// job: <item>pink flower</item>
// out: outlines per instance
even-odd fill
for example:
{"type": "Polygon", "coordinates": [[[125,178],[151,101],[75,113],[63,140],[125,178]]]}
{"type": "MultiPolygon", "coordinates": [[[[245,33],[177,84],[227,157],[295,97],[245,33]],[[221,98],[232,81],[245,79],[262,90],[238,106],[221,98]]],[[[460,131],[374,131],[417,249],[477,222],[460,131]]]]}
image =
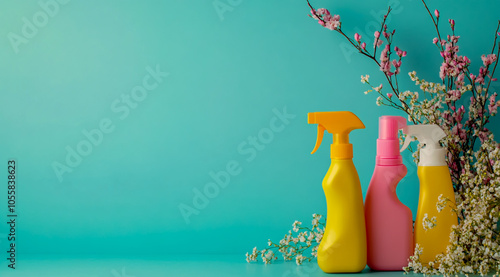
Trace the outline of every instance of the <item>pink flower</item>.
{"type": "Polygon", "coordinates": [[[380,32],[379,31],[375,31],[374,34],[374,35],[377,40],[380,36],[380,32]]]}
{"type": "Polygon", "coordinates": [[[449,22],[452,30],[454,30],[455,25],[455,21],[453,19],[449,19],[449,22]]]}
{"type": "Polygon", "coordinates": [[[433,44],[437,44],[439,40],[436,36],[433,40],[433,44]]]}
{"type": "Polygon", "coordinates": [[[484,86],[484,77],[483,77],[480,75],[476,78],[475,83],[483,84],[484,86]]]}
{"type": "Polygon", "coordinates": [[[390,46],[388,45],[387,44],[382,52],[381,51],[380,58],[380,70],[382,71],[389,76],[393,76],[391,75],[395,74],[391,72],[391,63],[389,59],[388,52],[390,50],[390,46]]]}
{"type": "Polygon", "coordinates": [[[488,54],[487,56],[483,55],[481,57],[482,60],[484,65],[485,66],[487,67],[488,66],[495,62],[497,57],[496,56],[495,54],[488,54]]]}
{"type": "MultiPolygon", "coordinates": [[[[450,90],[446,93],[448,93],[448,97],[447,100],[449,99],[451,101],[455,101],[459,100],[461,96],[461,92],[458,90],[450,90]]],[[[460,112],[460,109],[459,110],[460,112]]]]}
{"type": "Polygon", "coordinates": [[[361,35],[360,35],[357,33],[355,33],[354,37],[357,42],[360,43],[361,35]]]}
{"type": "Polygon", "coordinates": [[[317,13],[317,11],[313,9],[311,9],[310,13],[311,11],[311,17],[316,20],[319,20],[318,16],[316,15],[317,13]]]}
{"type": "Polygon", "coordinates": [[[497,110],[499,106],[500,101],[496,102],[497,93],[494,93],[494,94],[490,96],[489,101],[490,102],[488,106],[489,113],[493,115],[497,113],[497,110]]]}
{"type": "Polygon", "coordinates": [[[459,88],[463,86],[464,82],[465,75],[464,73],[460,73],[455,81],[455,83],[457,86],[457,88],[459,88]]]}
{"type": "Polygon", "coordinates": [[[399,57],[403,57],[406,56],[407,52],[406,54],[406,51],[402,51],[399,47],[396,46],[394,49],[399,57]]]}
{"type": "Polygon", "coordinates": [[[439,18],[439,12],[437,9],[434,11],[434,15],[435,13],[436,18],[439,18]]]}
{"type": "Polygon", "coordinates": [[[361,48],[364,50],[366,50],[366,43],[364,42],[362,43],[361,44],[361,48]]]}
{"type": "Polygon", "coordinates": [[[327,21],[325,27],[331,30],[335,30],[340,27],[340,20],[339,22],[340,17],[338,15],[334,15],[333,19],[329,21],[327,21]]]}
{"type": "Polygon", "coordinates": [[[335,30],[339,28],[341,24],[340,21],[340,16],[338,15],[334,15],[333,17],[329,14],[326,15],[322,18],[325,19],[329,19],[324,21],[327,23],[323,26],[331,30],[335,30]]]}
{"type": "Polygon", "coordinates": [[[484,128],[484,131],[480,131],[478,134],[478,136],[480,139],[481,143],[482,143],[487,140],[490,132],[489,131],[487,128],[484,128]]]}
{"type": "Polygon", "coordinates": [[[387,97],[390,99],[393,95],[392,93],[387,93],[387,97]]]}
{"type": "Polygon", "coordinates": [[[327,9],[323,8],[319,8],[321,9],[317,9],[316,12],[318,15],[330,15],[330,13],[327,9]]]}
{"type": "Polygon", "coordinates": [[[439,75],[442,80],[444,80],[446,76],[447,72],[447,67],[448,67],[447,63],[443,62],[440,68],[440,70],[439,75]]]}
{"type": "Polygon", "coordinates": [[[394,64],[395,70],[394,74],[398,74],[400,73],[400,69],[402,62],[400,61],[392,60],[392,62],[393,66],[394,64]]]}
{"type": "Polygon", "coordinates": [[[463,140],[466,139],[466,132],[462,129],[463,125],[459,123],[460,124],[455,125],[452,129],[452,134],[456,135],[461,139],[463,140]]]}

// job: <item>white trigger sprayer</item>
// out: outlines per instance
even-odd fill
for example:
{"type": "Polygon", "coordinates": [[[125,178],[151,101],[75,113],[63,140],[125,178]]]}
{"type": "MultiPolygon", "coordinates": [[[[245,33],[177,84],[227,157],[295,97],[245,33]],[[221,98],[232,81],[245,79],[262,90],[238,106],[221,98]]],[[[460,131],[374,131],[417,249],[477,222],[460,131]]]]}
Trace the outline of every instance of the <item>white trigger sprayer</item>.
{"type": "Polygon", "coordinates": [[[446,149],[441,146],[439,142],[442,138],[446,137],[445,133],[438,125],[432,124],[426,124],[424,125],[410,125],[403,128],[403,133],[407,135],[404,143],[400,151],[401,152],[405,150],[408,146],[411,141],[411,136],[415,136],[420,143],[424,144],[424,147],[420,149],[420,158],[418,166],[440,166],[447,165],[445,158],[446,154],[446,149]]]}

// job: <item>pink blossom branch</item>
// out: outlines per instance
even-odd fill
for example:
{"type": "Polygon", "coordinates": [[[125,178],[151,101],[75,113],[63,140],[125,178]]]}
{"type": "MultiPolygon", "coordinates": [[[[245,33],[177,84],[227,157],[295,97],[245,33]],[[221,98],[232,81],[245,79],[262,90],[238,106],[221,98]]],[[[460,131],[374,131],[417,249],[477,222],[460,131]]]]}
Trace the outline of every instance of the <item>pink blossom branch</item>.
{"type": "MultiPolygon", "coordinates": [[[[382,93],[378,93],[386,99],[392,106],[405,112],[410,116],[410,120],[414,123],[419,123],[421,122],[411,114],[410,109],[407,103],[399,99],[400,94],[398,85],[397,80],[397,76],[395,76],[393,81],[391,76],[388,73],[384,72],[384,75],[390,86],[392,91],[401,103],[400,105],[386,97],[382,93]]],[[[349,37],[341,30],[341,26],[340,26],[334,30],[340,34],[354,47],[362,54],[372,60],[379,67],[381,66],[379,62],[376,57],[376,53],[378,46],[379,37],[377,37],[375,44],[374,54],[372,55],[366,50],[364,50],[353,40],[349,37]]],[[[323,23],[327,24],[317,12],[315,8],[310,4],[309,0],[306,1],[314,16],[323,23]]],[[[384,30],[386,21],[388,16],[393,9],[389,6],[387,12],[384,16],[381,26],[380,33],[384,30]]],[[[392,33],[387,39],[389,47],[391,46],[392,42],[392,33]]],[[[391,52],[389,49],[388,54],[388,58],[392,52],[391,52]]]]}
{"type": "Polygon", "coordinates": [[[438,35],[440,50],[443,51],[444,51],[443,47],[440,43],[442,39],[441,38],[438,26],[438,21],[435,20],[427,5],[424,0],[422,0],[422,2],[423,4],[430,16],[436,29],[437,35],[438,35]]]}

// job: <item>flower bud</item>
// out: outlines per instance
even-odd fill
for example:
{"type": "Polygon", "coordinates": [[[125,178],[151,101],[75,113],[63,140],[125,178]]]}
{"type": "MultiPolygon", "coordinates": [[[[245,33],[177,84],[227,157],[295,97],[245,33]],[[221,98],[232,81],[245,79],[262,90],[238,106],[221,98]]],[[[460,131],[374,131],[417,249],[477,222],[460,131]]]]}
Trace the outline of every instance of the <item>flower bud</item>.
{"type": "Polygon", "coordinates": [[[449,22],[452,30],[454,30],[455,25],[455,21],[453,19],[449,19],[449,22]]]}
{"type": "Polygon", "coordinates": [[[357,33],[355,33],[354,37],[357,42],[359,43],[361,38],[361,37],[362,36],[357,33]]]}
{"type": "Polygon", "coordinates": [[[364,42],[362,43],[361,44],[361,48],[364,50],[366,50],[366,43],[364,42]]]}

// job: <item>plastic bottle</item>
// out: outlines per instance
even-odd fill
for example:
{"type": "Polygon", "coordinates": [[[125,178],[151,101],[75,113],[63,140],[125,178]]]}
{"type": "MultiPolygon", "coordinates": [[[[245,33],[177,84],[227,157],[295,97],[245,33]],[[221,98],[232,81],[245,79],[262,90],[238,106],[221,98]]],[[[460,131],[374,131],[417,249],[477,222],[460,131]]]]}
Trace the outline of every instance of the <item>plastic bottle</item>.
{"type": "Polygon", "coordinates": [[[420,157],[417,172],[420,182],[420,188],[418,208],[415,224],[414,239],[416,244],[419,244],[423,249],[420,258],[422,263],[426,264],[434,260],[436,255],[442,253],[446,253],[446,248],[449,244],[449,239],[451,231],[451,227],[458,224],[458,219],[456,214],[452,209],[455,205],[455,199],[453,187],[448,166],[445,160],[446,150],[439,143],[440,139],[444,138],[446,135],[442,129],[437,125],[416,125],[404,127],[404,133],[408,135],[402,149],[403,150],[407,147],[410,142],[410,136],[416,136],[420,143],[425,145],[420,151],[420,157]],[[425,230],[423,224],[425,214],[430,220],[435,216],[437,225],[433,228],[425,230]],[[449,201],[441,212],[438,212],[436,205],[440,195],[449,201]]]}
{"type": "Polygon", "coordinates": [[[325,231],[321,242],[319,246],[317,258],[319,267],[326,273],[340,273],[361,272],[366,266],[366,233],[363,206],[363,200],[359,177],[352,160],[353,154],[353,149],[348,137],[351,130],[366,128],[356,115],[350,112],[317,112],[308,114],[308,124],[318,124],[318,133],[315,147],[311,154],[315,152],[321,144],[325,129],[333,135],[333,144],[331,144],[331,163],[328,171],[322,182],[323,189],[325,193],[327,204],[327,219],[325,231]]]}
{"type": "Polygon", "coordinates": [[[402,270],[403,267],[408,265],[408,259],[413,253],[414,246],[413,241],[413,219],[411,210],[399,201],[396,194],[396,188],[401,179],[407,174],[407,168],[402,162],[399,147],[398,130],[406,126],[406,119],[400,116],[382,116],[379,120],[379,138],[377,142],[377,153],[375,169],[368,189],[365,201],[365,212],[367,235],[367,262],[369,267],[374,270],[389,271],[402,270]]]}

